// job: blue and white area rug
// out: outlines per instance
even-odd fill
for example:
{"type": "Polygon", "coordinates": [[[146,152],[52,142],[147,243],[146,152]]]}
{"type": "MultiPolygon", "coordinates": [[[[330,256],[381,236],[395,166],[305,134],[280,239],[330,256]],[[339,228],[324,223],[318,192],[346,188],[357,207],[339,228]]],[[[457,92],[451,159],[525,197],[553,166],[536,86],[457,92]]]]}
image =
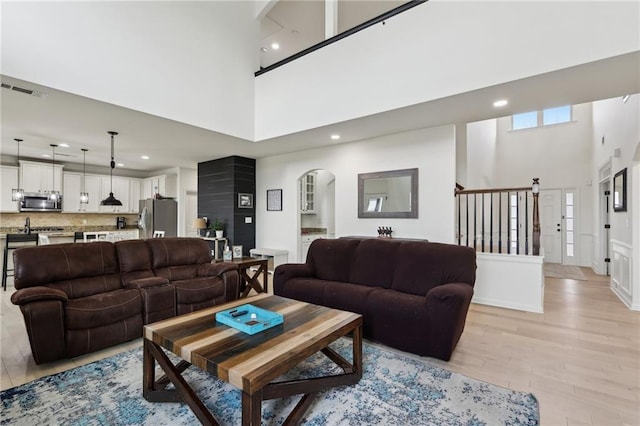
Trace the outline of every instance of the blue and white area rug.
{"type": "MultiPolygon", "coordinates": [[[[303,424],[312,425],[499,425],[539,425],[539,408],[535,396],[495,386],[445,370],[409,356],[399,354],[364,342],[364,374],[358,385],[336,388],[320,393],[306,414],[303,424]]],[[[191,425],[199,423],[187,405],[176,403],[149,403],[142,396],[142,349],[138,348],[77,368],[50,376],[1,392],[2,408],[0,423],[9,425],[191,425]]],[[[241,395],[239,390],[192,366],[183,375],[222,425],[237,425],[241,424],[241,395]]],[[[282,424],[300,397],[263,401],[263,424],[282,424]]],[[[310,372],[338,370],[324,355],[316,354],[282,378],[308,377],[310,372]]],[[[342,339],[331,346],[350,360],[350,340],[342,339]]]]}

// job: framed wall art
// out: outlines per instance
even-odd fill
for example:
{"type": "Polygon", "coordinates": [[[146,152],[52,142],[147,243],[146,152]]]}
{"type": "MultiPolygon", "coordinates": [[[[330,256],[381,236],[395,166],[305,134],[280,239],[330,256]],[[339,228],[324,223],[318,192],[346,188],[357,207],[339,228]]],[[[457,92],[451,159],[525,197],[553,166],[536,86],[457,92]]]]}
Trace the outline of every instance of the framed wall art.
{"type": "Polygon", "coordinates": [[[253,208],[253,194],[245,193],[238,193],[238,208],[253,208]]]}
{"type": "Polygon", "coordinates": [[[267,191],[267,211],[282,211],[282,189],[272,189],[267,191]]]}

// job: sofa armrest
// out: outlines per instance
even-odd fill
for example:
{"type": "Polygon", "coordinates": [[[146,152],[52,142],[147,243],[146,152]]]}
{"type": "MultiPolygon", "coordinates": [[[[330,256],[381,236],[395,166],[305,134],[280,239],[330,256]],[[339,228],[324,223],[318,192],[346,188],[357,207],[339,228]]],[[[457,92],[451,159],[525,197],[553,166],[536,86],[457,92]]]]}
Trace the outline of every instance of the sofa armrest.
{"type": "Polygon", "coordinates": [[[11,295],[11,302],[15,305],[22,305],[37,301],[52,300],[57,300],[65,303],[68,299],[68,296],[63,291],[45,286],[36,286],[34,287],[29,287],[18,290],[11,295]]]}
{"type": "Polygon", "coordinates": [[[448,283],[433,288],[426,294],[426,301],[427,311],[430,321],[431,327],[430,334],[436,343],[437,352],[434,356],[448,361],[463,331],[468,310],[473,294],[473,287],[466,283],[448,283]]]}
{"type": "Polygon", "coordinates": [[[289,263],[287,264],[283,264],[276,267],[273,278],[274,294],[279,294],[279,292],[282,288],[285,282],[296,277],[313,277],[315,274],[315,270],[310,264],[306,263],[299,264],[297,263],[289,263]]]}
{"type": "Polygon", "coordinates": [[[127,283],[125,287],[127,289],[140,289],[159,286],[169,284],[168,278],[160,277],[149,277],[147,278],[142,278],[133,280],[127,283]]]}
{"type": "Polygon", "coordinates": [[[12,294],[11,299],[12,303],[20,306],[29,340],[32,354],[36,364],[40,364],[60,359],[66,357],[66,335],[64,311],[64,306],[69,297],[62,291],[44,286],[35,286],[21,289],[12,294]]]}
{"type": "Polygon", "coordinates": [[[222,262],[218,263],[206,263],[199,265],[197,272],[197,276],[220,276],[228,271],[238,270],[238,265],[232,262],[222,262]]]}

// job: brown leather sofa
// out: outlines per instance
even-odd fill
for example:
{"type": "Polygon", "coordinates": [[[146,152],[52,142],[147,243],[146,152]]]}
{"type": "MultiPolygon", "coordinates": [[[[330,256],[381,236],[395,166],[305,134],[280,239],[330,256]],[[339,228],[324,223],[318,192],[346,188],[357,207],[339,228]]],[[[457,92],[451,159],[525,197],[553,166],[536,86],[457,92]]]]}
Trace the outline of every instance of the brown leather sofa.
{"type": "Polygon", "coordinates": [[[281,296],[362,314],[364,318],[364,336],[395,348],[421,355],[449,360],[463,331],[475,281],[476,260],[473,248],[422,241],[407,241],[372,239],[318,239],[311,244],[305,264],[285,264],[277,267],[274,274],[274,293],[281,296]]]}
{"type": "Polygon", "coordinates": [[[158,239],[121,241],[115,243],[107,242],[75,243],[19,248],[14,253],[15,276],[14,285],[17,290],[11,297],[12,303],[19,305],[23,315],[34,359],[37,364],[80,355],[140,337],[143,325],[152,322],[237,299],[239,294],[239,276],[236,265],[230,262],[212,264],[208,242],[197,238],[166,238],[158,239]]]}

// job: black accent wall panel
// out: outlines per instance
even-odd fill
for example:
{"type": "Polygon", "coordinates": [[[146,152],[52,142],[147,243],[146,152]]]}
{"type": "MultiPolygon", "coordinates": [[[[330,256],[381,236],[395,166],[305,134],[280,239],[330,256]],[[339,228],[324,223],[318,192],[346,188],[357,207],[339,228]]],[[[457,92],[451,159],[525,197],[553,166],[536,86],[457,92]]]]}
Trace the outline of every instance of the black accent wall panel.
{"type": "Polygon", "coordinates": [[[198,163],[198,217],[207,217],[210,222],[218,218],[225,224],[225,236],[229,241],[230,246],[237,245],[243,245],[243,255],[248,256],[250,249],[255,247],[255,159],[236,156],[232,156],[205,162],[198,163]],[[253,196],[253,206],[249,208],[238,208],[238,197],[238,193],[247,193],[253,196]],[[251,217],[251,223],[245,223],[245,217],[251,217]]]}

